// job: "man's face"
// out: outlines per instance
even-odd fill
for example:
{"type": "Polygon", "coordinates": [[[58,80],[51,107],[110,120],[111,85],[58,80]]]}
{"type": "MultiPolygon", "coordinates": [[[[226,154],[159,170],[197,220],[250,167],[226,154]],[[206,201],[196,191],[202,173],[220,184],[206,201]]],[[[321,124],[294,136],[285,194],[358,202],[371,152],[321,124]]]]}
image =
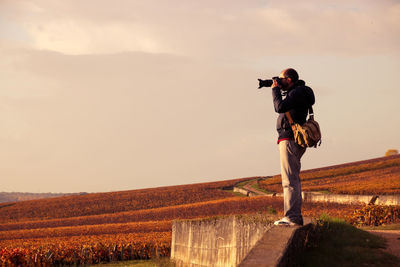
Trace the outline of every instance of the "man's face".
{"type": "Polygon", "coordinates": [[[292,85],[291,80],[290,78],[286,78],[285,75],[284,71],[280,73],[279,77],[281,82],[280,82],[282,86],[282,90],[286,91],[287,90],[289,89],[291,85],[292,85]]]}

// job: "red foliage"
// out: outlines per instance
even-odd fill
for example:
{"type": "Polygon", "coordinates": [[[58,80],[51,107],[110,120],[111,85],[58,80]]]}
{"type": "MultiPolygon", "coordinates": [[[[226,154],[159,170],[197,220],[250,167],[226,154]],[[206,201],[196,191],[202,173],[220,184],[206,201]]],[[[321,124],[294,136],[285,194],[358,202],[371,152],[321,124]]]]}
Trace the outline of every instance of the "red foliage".
{"type": "MultiPolygon", "coordinates": [[[[228,192],[220,190],[224,187],[232,187],[238,182],[255,178],[246,178],[219,182],[157,188],[108,193],[63,197],[50,199],[0,204],[0,265],[15,266],[46,266],[76,264],[89,264],[107,261],[127,259],[147,259],[156,255],[168,256],[170,252],[171,232],[171,221],[177,219],[190,219],[222,215],[258,213],[277,213],[276,218],[283,214],[283,199],[279,197],[234,197],[228,192]]],[[[316,190],[353,190],[357,187],[359,192],[370,192],[372,183],[379,183],[379,188],[394,188],[399,179],[392,180],[399,173],[400,157],[395,156],[351,165],[351,164],[302,172],[303,189],[312,188],[316,190]]],[[[362,210],[362,206],[330,203],[307,203],[303,203],[303,216],[317,218],[323,214],[350,220],[363,213],[354,213],[355,210],[362,210]]],[[[275,187],[281,189],[280,176],[265,180],[264,184],[269,190],[275,187]]]]}
{"type": "Polygon", "coordinates": [[[169,256],[170,252],[171,232],[161,232],[153,233],[120,234],[93,236],[76,236],[57,238],[27,239],[21,239],[0,241],[0,262],[1,266],[50,266],[58,265],[85,264],[90,264],[108,261],[135,259],[148,259],[157,256],[169,256]]]}
{"type": "Polygon", "coordinates": [[[208,216],[247,213],[256,212],[266,206],[271,206],[279,210],[282,205],[282,198],[257,197],[253,198],[231,197],[230,198],[182,205],[134,211],[111,214],[88,216],[75,217],[71,218],[37,221],[13,223],[4,224],[0,225],[0,232],[5,231],[28,229],[49,228],[73,226],[82,226],[136,222],[157,221],[161,221],[202,217],[208,216]]]}
{"type": "MultiPolygon", "coordinates": [[[[44,265],[84,263],[96,263],[102,261],[109,261],[113,259],[121,259],[124,254],[124,259],[153,257],[157,247],[159,255],[169,255],[171,238],[171,221],[160,220],[148,222],[108,223],[114,219],[120,220],[129,218],[138,220],[151,217],[158,218],[180,219],[197,218],[221,215],[277,211],[281,216],[283,204],[283,199],[279,197],[271,197],[263,196],[249,198],[237,197],[156,209],[126,213],[81,217],[75,222],[76,218],[60,219],[56,222],[62,224],[63,219],[69,224],[78,222],[82,224],[96,221],[99,225],[85,225],[77,226],[72,224],[66,227],[56,227],[45,229],[47,221],[41,222],[20,223],[20,226],[27,226],[36,223],[43,229],[7,230],[7,226],[15,226],[15,224],[4,224],[0,236],[0,249],[2,249],[1,259],[3,264],[17,262],[22,266],[25,264],[29,265],[35,262],[44,265]],[[161,232],[154,232],[154,229],[161,232]]],[[[305,216],[317,218],[323,213],[342,218],[349,215],[360,206],[328,203],[304,203],[303,212],[305,216]]]]}
{"type": "MultiPolygon", "coordinates": [[[[328,191],[332,193],[349,194],[374,194],[378,195],[385,194],[400,194],[400,155],[396,156],[387,157],[351,164],[346,164],[312,170],[301,172],[300,176],[302,181],[302,190],[307,191],[328,191]]],[[[281,179],[280,174],[269,179],[266,179],[259,182],[260,187],[273,192],[282,192],[281,179]]]]}
{"type": "Polygon", "coordinates": [[[351,215],[347,216],[347,220],[352,224],[359,226],[377,226],[387,224],[396,223],[400,222],[400,206],[393,206],[371,205],[366,205],[361,208],[355,210],[351,215]]]}
{"type": "Polygon", "coordinates": [[[0,231],[0,240],[21,239],[43,238],[60,237],[70,236],[93,235],[115,234],[132,233],[159,232],[166,232],[171,230],[171,221],[151,221],[149,222],[137,222],[129,223],[111,224],[89,225],[77,226],[57,227],[53,228],[31,229],[4,231],[0,231]]]}
{"type": "Polygon", "coordinates": [[[220,189],[227,187],[233,187],[236,183],[253,178],[238,179],[216,182],[164,187],[117,192],[105,193],[99,193],[76,196],[70,196],[10,203],[4,203],[0,204],[0,223],[41,220],[103,214],[109,214],[127,211],[158,208],[225,198],[231,197],[231,194],[220,189]]]}

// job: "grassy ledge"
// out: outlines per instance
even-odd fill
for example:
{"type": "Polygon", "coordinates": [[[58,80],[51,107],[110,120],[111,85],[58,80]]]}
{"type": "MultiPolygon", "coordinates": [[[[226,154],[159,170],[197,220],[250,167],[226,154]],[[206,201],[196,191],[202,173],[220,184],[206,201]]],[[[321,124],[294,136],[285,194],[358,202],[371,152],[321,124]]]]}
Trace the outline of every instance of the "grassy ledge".
{"type": "Polygon", "coordinates": [[[395,223],[397,224],[391,224],[376,226],[366,226],[360,227],[360,229],[365,230],[400,230],[400,223],[395,223]]]}
{"type": "Polygon", "coordinates": [[[300,266],[398,266],[399,258],[384,252],[381,248],[385,248],[386,244],[384,239],[357,228],[347,223],[341,219],[331,218],[324,216],[315,224],[314,241],[309,244],[306,250],[301,256],[299,260],[300,266]]]}
{"type": "Polygon", "coordinates": [[[244,186],[253,181],[254,180],[245,180],[247,181],[243,181],[236,184],[235,187],[242,188],[243,190],[243,186],[244,186]]]}
{"type": "MultiPolygon", "coordinates": [[[[268,194],[273,194],[274,192],[266,190],[265,188],[260,187],[258,182],[256,183],[255,183],[251,186],[252,188],[265,193],[268,194]]],[[[269,176],[268,178],[270,178],[269,176]]]]}
{"type": "Polygon", "coordinates": [[[175,267],[175,263],[171,260],[168,258],[157,258],[159,259],[147,260],[139,260],[123,261],[97,264],[88,266],[96,266],[101,267],[99,266],[110,267],[123,267],[127,266],[140,267],[175,267]]]}

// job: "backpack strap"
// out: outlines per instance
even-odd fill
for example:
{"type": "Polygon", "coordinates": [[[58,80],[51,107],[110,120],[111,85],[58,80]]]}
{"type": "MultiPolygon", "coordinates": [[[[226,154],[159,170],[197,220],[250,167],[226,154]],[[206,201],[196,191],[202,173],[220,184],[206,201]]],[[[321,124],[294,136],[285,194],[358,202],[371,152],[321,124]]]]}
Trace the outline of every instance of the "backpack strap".
{"type": "Polygon", "coordinates": [[[287,112],[285,112],[285,114],[288,120],[293,132],[294,133],[296,129],[296,126],[289,111],[287,112]]]}
{"type": "Polygon", "coordinates": [[[308,112],[309,110],[309,119],[314,120],[314,114],[312,106],[310,106],[308,112]]]}
{"type": "Polygon", "coordinates": [[[290,124],[290,125],[294,125],[294,122],[291,115],[289,111],[287,112],[285,112],[285,114],[290,124]]]}

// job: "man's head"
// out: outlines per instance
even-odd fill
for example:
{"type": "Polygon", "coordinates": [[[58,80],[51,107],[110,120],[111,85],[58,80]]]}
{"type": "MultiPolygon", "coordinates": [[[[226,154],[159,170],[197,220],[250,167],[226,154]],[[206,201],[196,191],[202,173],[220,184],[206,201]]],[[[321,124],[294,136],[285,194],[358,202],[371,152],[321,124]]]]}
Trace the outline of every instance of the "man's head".
{"type": "Polygon", "coordinates": [[[299,77],[297,71],[291,68],[289,68],[284,70],[280,73],[279,78],[281,78],[282,90],[286,90],[285,91],[289,89],[298,81],[299,77]]]}

